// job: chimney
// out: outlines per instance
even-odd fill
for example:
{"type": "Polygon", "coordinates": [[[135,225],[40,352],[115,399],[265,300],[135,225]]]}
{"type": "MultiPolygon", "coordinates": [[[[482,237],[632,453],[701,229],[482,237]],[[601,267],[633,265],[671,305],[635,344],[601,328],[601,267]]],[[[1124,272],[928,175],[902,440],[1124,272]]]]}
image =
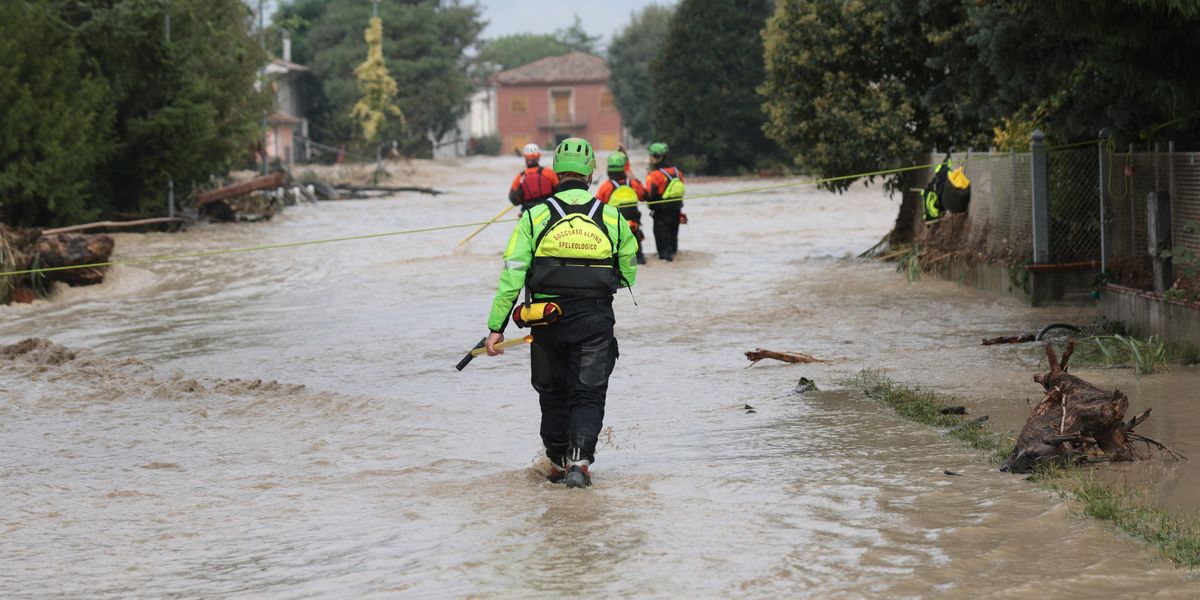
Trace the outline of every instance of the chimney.
{"type": "Polygon", "coordinates": [[[282,34],[282,58],[284,61],[291,62],[292,58],[291,53],[291,44],[290,33],[287,29],[283,29],[282,34]]]}

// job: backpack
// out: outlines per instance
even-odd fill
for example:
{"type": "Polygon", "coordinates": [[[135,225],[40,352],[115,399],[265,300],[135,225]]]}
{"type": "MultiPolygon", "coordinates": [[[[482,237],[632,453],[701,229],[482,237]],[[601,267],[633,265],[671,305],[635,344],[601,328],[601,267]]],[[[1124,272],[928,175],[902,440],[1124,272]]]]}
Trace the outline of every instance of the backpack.
{"type": "Polygon", "coordinates": [[[610,195],[608,204],[617,209],[636,205],[639,200],[637,193],[629,183],[623,184],[619,184],[614,180],[610,180],[613,186],[613,190],[610,195]]]}
{"type": "Polygon", "coordinates": [[[673,175],[664,168],[660,168],[659,172],[663,174],[668,180],[666,187],[662,193],[662,200],[683,200],[685,189],[684,183],[677,168],[675,169],[676,175],[673,175]]]}
{"type": "Polygon", "coordinates": [[[523,197],[525,202],[529,202],[543,199],[553,194],[553,187],[548,180],[543,174],[544,167],[538,166],[536,172],[536,180],[531,180],[528,168],[522,175],[520,185],[523,192],[523,197]]]}
{"type": "Polygon", "coordinates": [[[581,205],[566,204],[551,196],[546,202],[550,215],[543,230],[535,239],[533,257],[526,279],[526,286],[533,293],[583,297],[601,297],[613,295],[619,287],[621,278],[618,260],[618,243],[611,238],[603,219],[604,204],[595,198],[581,205]]]}

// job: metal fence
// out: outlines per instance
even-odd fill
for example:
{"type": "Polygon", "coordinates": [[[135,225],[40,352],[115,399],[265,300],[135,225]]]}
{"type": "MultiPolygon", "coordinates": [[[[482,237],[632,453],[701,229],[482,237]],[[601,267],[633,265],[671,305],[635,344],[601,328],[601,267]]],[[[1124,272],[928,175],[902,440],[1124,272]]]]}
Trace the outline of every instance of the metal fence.
{"type": "MultiPolygon", "coordinates": [[[[1187,226],[1200,227],[1200,152],[1175,152],[1171,146],[1115,149],[1106,139],[1091,145],[1045,149],[1046,217],[1048,263],[1103,267],[1111,282],[1141,289],[1153,289],[1153,251],[1150,247],[1147,198],[1154,194],[1169,194],[1172,244],[1200,256],[1200,230],[1187,226]]],[[[926,228],[917,241],[933,248],[1017,266],[1034,262],[1034,153],[968,152],[951,155],[953,164],[962,165],[971,183],[971,200],[966,216],[955,216],[926,228]]],[[[930,163],[943,159],[945,154],[930,154],[930,163]]]]}
{"type": "MultiPolygon", "coordinates": [[[[1017,264],[1028,262],[1031,251],[1031,209],[1032,185],[1029,153],[989,152],[953,153],[950,158],[953,165],[961,165],[971,182],[971,199],[965,217],[954,217],[926,228],[919,241],[928,246],[947,252],[967,253],[979,259],[1017,264]]],[[[944,159],[944,154],[933,153],[930,158],[931,163],[944,159]]]]}

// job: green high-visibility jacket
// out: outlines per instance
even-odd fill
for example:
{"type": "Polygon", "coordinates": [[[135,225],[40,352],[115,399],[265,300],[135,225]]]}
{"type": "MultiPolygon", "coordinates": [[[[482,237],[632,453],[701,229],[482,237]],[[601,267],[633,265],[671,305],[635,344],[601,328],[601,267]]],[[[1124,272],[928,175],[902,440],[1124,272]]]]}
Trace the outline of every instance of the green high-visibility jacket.
{"type": "MultiPolygon", "coordinates": [[[[514,229],[503,257],[504,266],[488,321],[489,331],[502,332],[526,282],[526,275],[534,255],[534,244],[550,219],[552,209],[544,203],[524,212],[514,229]]],[[[602,204],[602,219],[616,250],[621,277],[621,287],[632,287],[636,280],[637,267],[636,262],[637,241],[628,224],[615,208],[602,204]]],[[[573,205],[582,205],[593,199],[592,193],[584,189],[570,189],[556,193],[554,197],[560,202],[573,205]]],[[[548,298],[553,296],[538,295],[537,298],[548,298]]]]}

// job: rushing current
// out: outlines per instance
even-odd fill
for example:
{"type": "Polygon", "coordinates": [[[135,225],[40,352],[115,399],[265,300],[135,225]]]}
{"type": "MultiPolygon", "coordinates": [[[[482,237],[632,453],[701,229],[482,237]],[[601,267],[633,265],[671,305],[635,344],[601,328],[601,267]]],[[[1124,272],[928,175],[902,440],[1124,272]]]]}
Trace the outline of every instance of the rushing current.
{"type": "MultiPolygon", "coordinates": [[[[527,348],[477,359],[460,374],[452,366],[482,337],[511,222],[499,223],[459,248],[470,228],[114,268],[100,287],[68,289],[32,305],[0,307],[0,345],[38,338],[0,353],[0,598],[483,598],[574,597],[711,598],[1196,598],[1200,580],[1017,476],[1003,474],[940,432],[904,422],[839,383],[865,368],[953,395],[1002,430],[1017,430],[1040,391],[1029,377],[1043,368],[1036,347],[980,346],[982,337],[1028,332],[1053,321],[1090,322],[1092,308],[1029,308],[1016,300],[928,278],[910,284],[892,265],[854,257],[889,231],[898,205],[878,188],[857,186],[841,196],[802,186],[688,202],[675,263],[654,260],[652,241],[634,293],[616,296],[621,356],[613,376],[593,488],[570,491],[542,480],[536,397],[530,387],[527,348]],[[808,353],[828,363],[749,365],[742,352],[758,348],[808,353]],[[799,377],[814,379],[821,391],[793,394],[799,377]]],[[[397,177],[448,192],[291,207],[267,223],[199,225],[182,234],[117,234],[118,259],[376,233],[484,220],[505,206],[506,186],[520,165],[512,157],[391,166],[397,177]]],[[[1153,406],[1156,413],[1139,431],[1193,452],[1200,449],[1194,398],[1200,374],[1183,369],[1138,379],[1127,370],[1080,370],[1090,380],[1127,391],[1134,411],[1153,406]]],[[[1197,467],[1154,460],[1116,469],[1142,481],[1167,505],[1193,511],[1200,505],[1197,467]]],[[[751,178],[689,181],[689,195],[761,186],[751,178]]]]}

